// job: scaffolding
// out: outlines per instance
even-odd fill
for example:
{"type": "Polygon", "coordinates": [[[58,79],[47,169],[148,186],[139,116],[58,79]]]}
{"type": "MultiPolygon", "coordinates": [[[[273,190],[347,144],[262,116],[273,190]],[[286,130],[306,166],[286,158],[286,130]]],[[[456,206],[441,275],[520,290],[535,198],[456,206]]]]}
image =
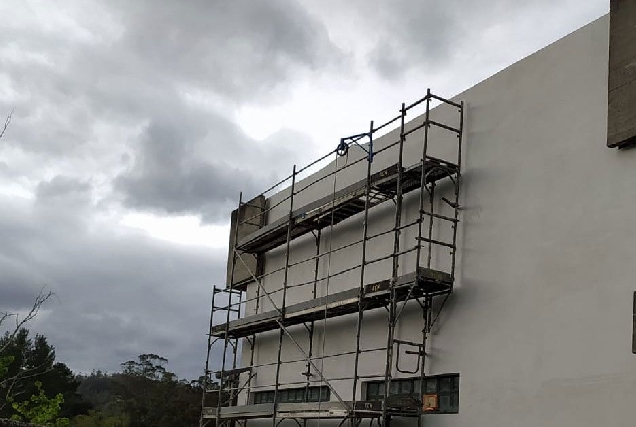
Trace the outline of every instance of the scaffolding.
{"type": "Polygon", "coordinates": [[[369,131],[341,139],[336,149],[301,169],[293,168],[292,174],[246,204],[241,193],[233,222],[226,289],[214,288],[208,340],[201,426],[214,419],[217,425],[243,423],[253,419],[270,418],[274,427],[287,418],[300,425],[312,419],[331,419],[357,426],[365,419],[377,420],[379,426],[386,426],[393,417],[415,417],[420,427],[425,409],[423,404],[427,338],[453,289],[456,267],[460,193],[463,120],[464,105],[432,94],[429,88],[425,97],[409,105],[402,104],[399,115],[377,127],[371,122],[369,131]],[[355,350],[318,356],[313,341],[317,322],[355,314],[355,350]],[[383,308],[387,311],[386,345],[363,349],[361,335],[366,312],[383,308]],[[421,338],[417,341],[396,339],[396,326],[409,301],[421,310],[421,338]],[[332,400],[326,401],[283,402],[278,396],[285,387],[294,386],[309,389],[317,384],[329,388],[332,400]],[[326,275],[319,277],[319,263],[335,254],[354,247],[360,250],[360,261],[338,271],[328,270],[326,275]],[[394,370],[419,375],[419,388],[411,398],[397,398],[390,393],[394,370]],[[433,128],[450,133],[457,140],[452,161],[430,156],[433,128]],[[354,216],[359,216],[362,237],[337,247],[332,245],[334,226],[354,216]],[[277,359],[264,363],[254,363],[258,334],[278,331],[277,359]],[[340,167],[336,160],[333,172],[311,175],[309,180],[300,184],[299,175],[316,169],[317,165],[333,156],[346,156],[353,147],[364,151],[363,156],[340,167]],[[329,377],[317,362],[343,356],[353,357],[353,372],[350,376],[329,377]],[[369,226],[373,207],[393,204],[394,219],[391,228],[372,233],[369,226]],[[313,256],[291,262],[292,240],[313,234],[316,249],[313,256]],[[423,137],[419,162],[405,166],[404,147],[408,135],[421,130],[423,137]],[[335,177],[346,169],[366,162],[366,177],[338,190],[335,177]],[[331,178],[333,182],[331,194],[297,207],[298,196],[331,178]],[[281,382],[281,369],[288,363],[304,363],[306,380],[281,382]],[[384,398],[372,400],[360,399],[362,381],[383,381],[384,398]],[[458,113],[456,125],[432,120],[431,104],[445,105],[458,113]],[[329,294],[328,284],[335,276],[359,273],[357,282],[346,290],[329,294]],[[267,272],[261,266],[264,253],[284,247],[284,265],[267,272]],[[361,355],[371,353],[384,354],[373,376],[361,374],[359,367],[361,355]],[[398,122],[399,138],[374,151],[374,138],[398,122]],[[386,255],[370,257],[369,243],[383,236],[392,240],[391,251],[386,255]],[[412,193],[418,194],[417,218],[407,221],[403,214],[404,198],[412,193]],[[367,271],[372,265],[383,261],[391,264],[385,279],[369,282],[367,271]],[[313,279],[294,283],[290,277],[290,268],[313,269],[313,279]],[[289,300],[288,291],[301,287],[311,288],[311,299],[300,302],[289,300]],[[258,368],[275,369],[275,381],[270,384],[255,384],[258,368]],[[423,120],[407,130],[406,113],[419,106],[424,108],[423,120]],[[446,248],[450,257],[450,264],[444,268],[433,265],[435,248],[446,248]],[[290,361],[281,360],[284,339],[293,345],[303,357],[290,361]],[[400,368],[400,347],[417,359],[417,369],[400,368]],[[210,360],[213,346],[223,346],[220,371],[211,371],[210,360]],[[396,162],[380,170],[372,170],[378,155],[397,156],[396,162]],[[434,237],[434,226],[438,221],[450,225],[450,239],[434,237]],[[273,391],[273,402],[257,403],[252,396],[259,390],[273,391]],[[344,399],[334,384],[343,381],[350,382],[351,399],[344,399]],[[205,394],[224,390],[215,407],[206,406],[205,394]],[[442,181],[449,183],[451,198],[436,196],[436,187],[442,181]],[[297,324],[307,335],[307,346],[302,345],[290,331],[297,324]],[[268,290],[263,281],[277,274],[282,276],[280,287],[268,290]],[[404,274],[400,262],[409,253],[414,259],[414,269],[404,274]],[[265,219],[277,208],[289,208],[284,216],[266,224],[265,219]],[[406,246],[400,237],[409,228],[415,236],[414,246],[406,246]],[[329,231],[329,246],[324,251],[321,244],[324,229],[329,231]],[[285,196],[274,202],[265,198],[282,190],[285,196]],[[451,212],[445,214],[435,209],[436,203],[444,203],[451,212]],[[249,276],[240,281],[235,278],[240,267],[249,276]],[[319,296],[319,283],[327,283],[327,294],[319,296]],[[219,380],[218,388],[211,388],[213,374],[219,380]],[[239,366],[239,357],[248,362],[239,366]],[[265,302],[274,309],[264,310],[265,302]],[[245,403],[239,404],[240,395],[245,403]],[[252,295],[248,298],[248,285],[252,295]]]}

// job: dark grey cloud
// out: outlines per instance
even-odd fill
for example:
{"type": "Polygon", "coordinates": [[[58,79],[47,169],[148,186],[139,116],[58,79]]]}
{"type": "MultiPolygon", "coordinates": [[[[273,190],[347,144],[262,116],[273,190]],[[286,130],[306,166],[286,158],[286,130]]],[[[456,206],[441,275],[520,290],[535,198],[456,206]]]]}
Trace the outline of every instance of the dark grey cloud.
{"type": "Polygon", "coordinates": [[[141,134],[133,165],[115,179],[115,188],[122,193],[124,205],[133,208],[167,214],[190,214],[199,215],[205,223],[227,222],[230,211],[236,206],[241,190],[248,199],[263,190],[285,173],[281,169],[293,163],[302,151],[313,146],[307,136],[290,131],[281,131],[259,143],[249,138],[234,124],[216,114],[203,115],[189,110],[187,114],[173,115],[152,120],[141,134]]]}
{"type": "Polygon", "coordinates": [[[518,54],[525,55],[547,43],[608,12],[609,2],[605,0],[539,0],[531,2],[521,2],[513,0],[485,0],[481,1],[463,0],[446,1],[428,0],[397,0],[389,2],[373,2],[354,0],[345,3],[328,1],[327,7],[341,7],[345,15],[357,17],[354,24],[361,34],[369,34],[377,43],[365,53],[365,62],[383,78],[393,80],[400,79],[410,71],[417,70],[424,73],[423,77],[442,72],[449,73],[451,69],[472,63],[475,56],[491,58],[503,57],[509,61],[519,59],[518,54]],[[500,33],[497,39],[487,37],[490,32],[500,33]],[[524,41],[530,44],[530,51],[522,50],[524,41]],[[506,54],[501,53],[511,48],[517,51],[506,54]]]}
{"type": "Polygon", "coordinates": [[[65,200],[71,197],[78,197],[83,198],[90,194],[92,187],[89,182],[76,179],[61,175],[58,175],[48,181],[42,181],[37,185],[35,195],[38,200],[65,199],[65,200]]]}
{"type": "Polygon", "coordinates": [[[444,62],[451,54],[451,48],[456,39],[456,33],[458,29],[458,21],[455,15],[456,2],[400,0],[396,2],[381,4],[372,16],[375,24],[383,34],[378,44],[369,52],[368,57],[369,64],[382,76],[386,78],[400,77],[413,64],[424,62],[430,64],[437,62],[444,62]]]}
{"type": "Polygon", "coordinates": [[[31,166],[56,162],[61,158],[87,176],[106,175],[94,180],[108,186],[108,180],[116,177],[115,190],[127,207],[170,214],[196,214],[207,222],[227,221],[227,213],[235,203],[240,190],[255,194],[257,185],[276,179],[279,165],[292,163],[299,144],[306,150],[309,137],[282,130],[261,143],[247,137],[232,120],[230,109],[237,105],[274,101],[298,74],[341,64],[343,55],[329,39],[326,28],[292,0],[275,0],[266,2],[191,1],[187,2],[155,1],[92,3],[111,25],[82,41],[59,35],[49,37],[16,27],[0,29],[0,33],[13,38],[16,47],[30,53],[20,60],[9,55],[0,57],[0,62],[8,72],[13,91],[20,95],[15,102],[0,100],[0,109],[15,107],[16,113],[7,145],[29,153],[30,164],[9,165],[6,175],[20,173],[31,166]],[[228,105],[227,112],[189,103],[187,92],[228,105]],[[298,140],[290,147],[291,135],[298,140]],[[43,60],[28,60],[41,55],[43,60]]]}
{"type": "MultiPolygon", "coordinates": [[[[77,157],[84,161],[87,153],[104,152],[109,148],[115,155],[132,142],[129,136],[114,141],[108,131],[120,137],[124,130],[132,130],[161,118],[193,112],[203,122],[197,125],[209,133],[216,133],[214,126],[220,121],[208,121],[205,116],[206,109],[186,104],[186,94],[209,98],[228,107],[222,112],[231,121],[231,110],[238,105],[271,103],[287,92],[290,83],[301,74],[340,65],[344,56],[330,40],[324,26],[310,16],[292,0],[276,0],[265,2],[190,1],[186,2],[156,1],[86,3],[86,9],[96,8],[103,21],[112,23],[79,40],[62,34],[21,25],[11,21],[0,29],[0,39],[11,40],[11,52],[0,56],[0,64],[14,98],[0,99],[0,111],[15,109],[14,122],[5,143],[37,155],[47,154],[49,159],[77,157]]],[[[17,1],[16,10],[27,8],[17,1]]]]}
{"type": "Polygon", "coordinates": [[[298,156],[298,145],[310,144],[309,137],[283,130],[260,142],[248,137],[233,120],[235,108],[249,104],[272,105],[284,98],[295,80],[328,69],[339,70],[346,58],[329,38],[326,28],[292,0],[249,1],[90,1],[32,5],[18,1],[0,3],[0,115],[15,108],[13,121],[0,149],[0,310],[18,311],[28,307],[43,286],[57,294],[32,326],[49,337],[60,359],[76,370],[117,369],[119,363],[146,351],[168,356],[171,368],[183,376],[196,377],[203,367],[211,288],[224,280],[226,250],[183,246],[157,240],[117,224],[118,216],[137,209],[162,214],[194,214],[209,222],[225,223],[241,189],[250,192],[278,176],[281,164],[286,166],[298,156]]]}
{"type": "Polygon", "coordinates": [[[4,236],[0,250],[0,311],[13,311],[27,309],[42,287],[55,293],[55,298],[48,302],[32,326],[35,331],[45,334],[56,347],[59,360],[66,361],[74,369],[86,372],[96,368],[115,370],[120,363],[145,352],[156,352],[171,359],[171,367],[181,375],[193,378],[201,372],[205,354],[205,336],[210,306],[204,302],[215,284],[214,278],[223,277],[223,251],[174,245],[152,239],[143,234],[120,228],[116,233],[106,224],[102,227],[84,226],[78,217],[94,208],[87,206],[78,212],[73,186],[58,184],[63,178],[55,178],[40,188],[56,188],[53,195],[68,202],[53,208],[49,204],[45,222],[34,203],[17,203],[9,198],[0,196],[4,208],[0,213],[0,235],[4,236]]]}
{"type": "Polygon", "coordinates": [[[241,0],[229,2],[221,0],[197,0],[182,2],[168,0],[154,1],[146,0],[133,2],[120,2],[114,13],[120,17],[125,27],[124,42],[133,51],[143,56],[150,66],[182,82],[242,100],[259,100],[273,90],[278,88],[300,69],[314,70],[337,65],[342,59],[342,55],[329,39],[326,29],[293,0],[271,0],[264,2],[241,0]]]}

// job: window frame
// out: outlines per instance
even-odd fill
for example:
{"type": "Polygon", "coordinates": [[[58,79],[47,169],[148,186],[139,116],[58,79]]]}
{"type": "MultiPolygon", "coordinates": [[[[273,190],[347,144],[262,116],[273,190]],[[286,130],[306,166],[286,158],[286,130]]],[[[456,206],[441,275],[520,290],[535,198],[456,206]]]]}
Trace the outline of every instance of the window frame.
{"type": "MultiPolygon", "coordinates": [[[[302,387],[279,389],[278,392],[278,403],[296,403],[319,402],[326,402],[330,400],[330,389],[326,386],[311,386],[309,387],[302,387]]],[[[253,392],[251,398],[253,404],[274,403],[275,390],[264,390],[253,392]]]]}
{"type": "MultiPolygon", "coordinates": [[[[434,394],[438,396],[438,409],[430,411],[423,412],[423,414],[455,414],[459,412],[459,393],[460,386],[459,373],[443,374],[424,376],[424,388],[421,395],[434,394]],[[448,381],[446,384],[442,381],[448,381]]],[[[420,377],[413,377],[392,379],[391,384],[391,388],[394,392],[389,394],[389,396],[417,397],[420,377]]],[[[384,380],[363,382],[363,388],[364,400],[371,401],[381,401],[384,397],[384,380]]]]}

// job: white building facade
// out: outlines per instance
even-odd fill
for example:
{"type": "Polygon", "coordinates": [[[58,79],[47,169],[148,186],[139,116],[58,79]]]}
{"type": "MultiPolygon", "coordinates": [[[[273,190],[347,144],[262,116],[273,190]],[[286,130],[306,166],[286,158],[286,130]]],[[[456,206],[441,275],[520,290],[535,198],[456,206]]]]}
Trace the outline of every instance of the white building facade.
{"type": "Polygon", "coordinates": [[[608,148],[608,92],[610,17],[603,17],[445,102],[431,94],[381,130],[374,125],[351,138],[346,138],[338,151],[262,196],[249,201],[234,214],[227,289],[215,291],[216,304],[210,344],[225,346],[225,368],[217,377],[228,393],[220,406],[203,408],[203,421],[285,425],[350,423],[443,426],[625,426],[634,424],[636,395],[636,358],[632,345],[636,267],[629,254],[636,235],[631,219],[636,208],[636,150],[608,148]]]}

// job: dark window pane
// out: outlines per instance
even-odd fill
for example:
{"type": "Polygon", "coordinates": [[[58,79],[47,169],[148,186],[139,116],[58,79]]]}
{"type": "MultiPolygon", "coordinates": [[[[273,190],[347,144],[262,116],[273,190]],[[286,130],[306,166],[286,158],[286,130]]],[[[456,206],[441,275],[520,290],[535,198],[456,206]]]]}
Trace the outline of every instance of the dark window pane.
{"type": "Polygon", "coordinates": [[[320,392],[321,395],[320,398],[321,401],[329,401],[330,395],[330,391],[328,387],[321,387],[320,392]]]}
{"type": "Polygon", "coordinates": [[[457,395],[452,395],[451,398],[450,411],[454,412],[458,412],[459,400],[459,396],[457,395]]]}
{"type": "Polygon", "coordinates": [[[433,393],[437,392],[437,380],[433,378],[431,379],[427,379],[426,382],[426,392],[429,393],[433,393]]]}
{"type": "Polygon", "coordinates": [[[400,385],[398,381],[392,381],[390,384],[390,395],[395,395],[399,394],[399,389],[400,385]]]}
{"type": "Polygon", "coordinates": [[[369,383],[367,386],[367,398],[370,399],[374,399],[378,397],[378,384],[376,383],[369,383]]]}
{"type": "Polygon", "coordinates": [[[383,382],[378,384],[378,396],[383,397],[385,392],[385,383],[383,382]]]}
{"type": "Polygon", "coordinates": [[[417,394],[419,393],[420,381],[421,380],[417,379],[413,381],[414,386],[413,387],[413,392],[417,394]]]}
{"type": "Polygon", "coordinates": [[[440,395],[439,398],[439,411],[444,412],[448,412],[451,406],[450,395],[440,395]]]}
{"type": "Polygon", "coordinates": [[[455,376],[453,379],[453,390],[459,390],[459,376],[455,376]]]}
{"type": "Polygon", "coordinates": [[[401,384],[400,394],[411,394],[413,391],[413,384],[412,380],[405,380],[407,381],[403,381],[401,384]]]}
{"type": "Polygon", "coordinates": [[[450,377],[440,378],[440,392],[447,392],[451,390],[451,379],[450,377]]]}
{"type": "Polygon", "coordinates": [[[319,397],[319,389],[314,387],[313,387],[309,389],[309,394],[308,401],[313,402],[314,402],[318,401],[319,397]]]}

